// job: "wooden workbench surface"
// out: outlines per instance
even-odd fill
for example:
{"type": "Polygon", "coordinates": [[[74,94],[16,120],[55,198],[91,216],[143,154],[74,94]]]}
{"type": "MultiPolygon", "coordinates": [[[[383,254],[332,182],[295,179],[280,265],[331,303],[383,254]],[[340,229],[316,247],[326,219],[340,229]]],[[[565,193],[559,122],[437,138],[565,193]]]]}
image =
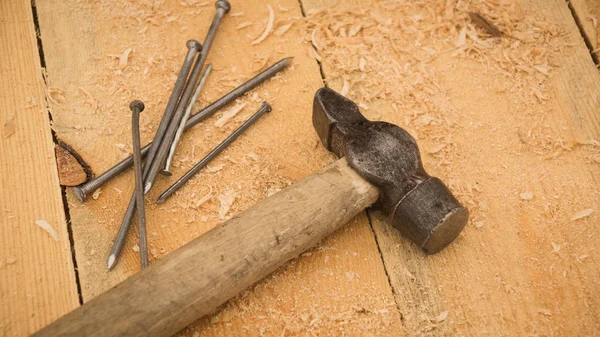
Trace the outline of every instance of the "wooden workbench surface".
{"type": "MultiPolygon", "coordinates": [[[[172,178],[161,177],[146,198],[151,263],[234,215],[334,160],[319,142],[311,124],[312,96],[324,83],[356,101],[367,118],[388,121],[406,128],[418,141],[427,171],[447,182],[462,203],[470,208],[471,220],[456,242],[437,255],[426,256],[389,226],[378,212],[364,212],[335,234],[225,305],[220,311],[193,324],[181,334],[188,336],[400,335],[595,335],[600,329],[600,141],[600,75],[589,50],[597,48],[597,4],[556,0],[420,1],[398,4],[393,2],[312,0],[232,1],[232,10],[225,18],[208,58],[214,69],[198,102],[199,109],[279,59],[293,55],[293,65],[232,105],[245,104],[242,111],[220,128],[215,123],[222,111],[184,135],[175,158],[172,178]],[[275,108],[165,204],[154,205],[155,197],[258,108],[263,99],[275,108]],[[493,37],[467,13],[477,12],[500,29],[502,37],[493,37]],[[272,27],[264,39],[260,38],[272,14],[272,27]]],[[[215,11],[211,0],[103,1],[0,1],[0,336],[27,336],[140,270],[135,236],[131,234],[116,269],[106,271],[107,255],[134,187],[130,170],[99,189],[85,204],[59,185],[53,145],[58,138],[73,147],[98,175],[131,152],[129,100],[142,99],[147,107],[141,117],[142,143],[153,137],[190,38],[202,41],[215,11]]]]}

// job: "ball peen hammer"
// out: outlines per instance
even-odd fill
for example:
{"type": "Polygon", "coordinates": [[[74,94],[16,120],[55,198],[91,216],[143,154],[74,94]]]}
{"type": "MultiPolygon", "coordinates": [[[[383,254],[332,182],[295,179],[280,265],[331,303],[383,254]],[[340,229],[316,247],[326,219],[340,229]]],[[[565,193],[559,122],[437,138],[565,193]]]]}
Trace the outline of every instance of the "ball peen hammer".
{"type": "Polygon", "coordinates": [[[427,175],[422,166],[416,142],[406,131],[397,126],[384,122],[372,122],[363,117],[356,104],[330,89],[323,88],[316,92],[313,109],[313,124],[324,146],[342,158],[241,213],[180,248],[36,333],[34,336],[170,336],[201,317],[210,313],[239,293],[271,273],[286,262],[315,245],[367,207],[373,206],[382,211],[393,226],[427,253],[434,253],[444,248],[458,236],[468,220],[468,210],[459,203],[439,179],[427,175]]]}

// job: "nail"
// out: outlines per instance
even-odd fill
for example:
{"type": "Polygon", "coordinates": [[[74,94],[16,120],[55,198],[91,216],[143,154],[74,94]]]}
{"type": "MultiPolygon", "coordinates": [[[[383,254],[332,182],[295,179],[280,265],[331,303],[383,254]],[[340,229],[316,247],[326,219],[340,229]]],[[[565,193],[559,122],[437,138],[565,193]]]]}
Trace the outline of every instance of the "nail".
{"type": "Polygon", "coordinates": [[[168,176],[171,176],[170,168],[171,162],[175,152],[176,147],[183,132],[190,115],[193,107],[196,102],[200,92],[202,88],[212,69],[211,64],[208,64],[193,95],[187,107],[183,117],[176,132],[175,137],[171,145],[166,161],[165,166],[161,173],[168,176]]]}
{"type": "Polygon", "coordinates": [[[178,180],[164,192],[160,195],[156,202],[158,204],[162,203],[180,188],[200,170],[204,167],[214,158],[219,154],[230,144],[234,141],[259,118],[266,113],[271,111],[272,109],[268,102],[263,102],[260,109],[247,120],[243,124],[224,140],[183,176],[178,180]]]}
{"type": "Polygon", "coordinates": [[[164,112],[154,137],[152,144],[146,157],[144,171],[144,179],[147,175],[155,158],[156,153],[168,127],[172,119],[179,100],[186,84],[186,81],[192,68],[192,65],[197,53],[203,49],[202,45],[197,41],[192,39],[187,41],[186,44],[188,50],[172,91],[164,112]]]}
{"type": "Polygon", "coordinates": [[[210,50],[220,24],[222,18],[230,9],[230,3],[224,0],[218,0],[215,5],[217,9],[214,17],[205,39],[203,48],[193,67],[190,77],[182,95],[173,117],[161,141],[153,161],[151,162],[149,171],[145,181],[144,193],[147,193],[152,187],[158,173],[165,161],[169,151],[180,122],[183,116],[186,107],[190,100],[206,59],[210,50]]]}
{"type": "Polygon", "coordinates": [[[109,253],[108,264],[108,270],[111,270],[116,264],[117,260],[120,256],[121,251],[124,245],[128,230],[129,230],[135,209],[136,203],[136,191],[134,191],[127,208],[118,231],[114,242],[109,253]]]}
{"type": "MultiPolygon", "coordinates": [[[[211,104],[190,117],[183,130],[186,131],[199,123],[236,99],[245,94],[276,74],[287,67],[291,63],[292,57],[288,57],[277,62],[254,77],[223,96],[211,104]]],[[[80,202],[84,202],[96,189],[128,168],[133,165],[133,157],[130,156],[90,181],[79,186],[72,187],[73,194],[80,202]]],[[[142,156],[146,155],[150,147],[153,143],[150,143],[142,148],[142,156]]]]}
{"type": "Polygon", "coordinates": [[[147,246],[146,223],[143,187],[143,173],[140,140],[139,119],[139,115],[144,109],[144,105],[142,101],[137,100],[131,102],[129,107],[132,112],[132,138],[135,176],[135,195],[137,210],[138,229],[140,252],[141,269],[142,269],[148,266],[148,251],[147,246]]]}

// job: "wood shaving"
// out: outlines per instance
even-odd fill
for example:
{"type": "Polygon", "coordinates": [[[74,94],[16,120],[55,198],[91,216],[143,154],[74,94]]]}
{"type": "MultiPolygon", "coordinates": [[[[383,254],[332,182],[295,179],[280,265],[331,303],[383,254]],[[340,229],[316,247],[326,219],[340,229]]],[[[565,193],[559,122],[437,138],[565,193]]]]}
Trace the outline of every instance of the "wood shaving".
{"type": "Polygon", "coordinates": [[[428,150],[428,153],[433,154],[440,152],[443,149],[447,146],[447,143],[442,143],[433,147],[428,150]]]}
{"type": "Polygon", "coordinates": [[[436,318],[436,323],[440,323],[446,320],[449,314],[449,311],[442,311],[436,318]]]}
{"type": "Polygon", "coordinates": [[[593,213],[593,209],[591,208],[587,208],[589,209],[584,209],[577,212],[571,217],[570,221],[575,221],[589,216],[593,213]]]}
{"type": "Polygon", "coordinates": [[[282,36],[292,27],[293,23],[287,23],[289,24],[285,24],[277,28],[274,32],[275,35],[278,36],[282,36]]]}
{"type": "Polygon", "coordinates": [[[193,206],[195,208],[197,208],[201,206],[211,199],[213,198],[212,189],[212,187],[211,187],[209,192],[205,195],[196,201],[193,206]]]}
{"type": "Polygon", "coordinates": [[[132,247],[132,250],[135,252],[139,252],[140,248],[138,244],[134,244],[132,247]]]}
{"type": "Polygon", "coordinates": [[[524,192],[520,193],[520,198],[523,200],[532,200],[533,198],[533,192],[529,191],[524,192]]]}
{"type": "Polygon", "coordinates": [[[13,264],[18,260],[15,258],[7,258],[6,260],[6,264],[9,265],[13,264]]]}
{"type": "Polygon", "coordinates": [[[109,54],[108,56],[115,58],[117,58],[119,61],[119,66],[120,68],[124,68],[127,65],[130,53],[131,53],[133,48],[131,47],[126,49],[120,54],[109,54]]]}
{"type": "Polygon", "coordinates": [[[226,219],[226,216],[230,209],[238,194],[235,190],[230,190],[220,195],[219,194],[218,199],[220,202],[219,214],[219,218],[223,220],[226,219]]]}
{"type": "Polygon", "coordinates": [[[224,168],[224,164],[219,164],[217,165],[211,166],[207,166],[204,171],[208,173],[215,173],[223,169],[224,168]]]}
{"type": "Polygon", "coordinates": [[[243,110],[247,103],[243,103],[239,104],[230,109],[223,113],[222,117],[221,117],[213,124],[218,127],[223,127],[228,121],[234,117],[240,112],[243,110]]]}
{"type": "Polygon", "coordinates": [[[557,244],[553,242],[551,242],[551,244],[553,248],[553,253],[558,253],[560,250],[561,249],[560,245],[557,244]]]}
{"type": "Polygon", "coordinates": [[[38,226],[48,233],[55,241],[59,241],[59,237],[57,233],[54,229],[49,223],[44,220],[36,220],[35,223],[38,226]]]}
{"type": "Polygon", "coordinates": [[[243,22],[239,24],[236,28],[236,30],[239,30],[250,26],[253,24],[250,22],[243,22]]]}
{"type": "Polygon", "coordinates": [[[474,224],[477,229],[481,228],[486,224],[482,221],[477,221],[475,222],[474,223],[474,224]]]}
{"type": "Polygon", "coordinates": [[[255,152],[250,152],[246,154],[248,157],[255,161],[258,161],[259,159],[259,158],[258,154],[254,153],[255,152]]]}
{"type": "Polygon", "coordinates": [[[366,68],[367,60],[365,58],[361,57],[359,61],[359,70],[363,72],[364,72],[366,68]]]}
{"type": "Polygon", "coordinates": [[[271,31],[273,27],[274,20],[275,18],[273,8],[269,5],[267,5],[268,10],[269,12],[269,16],[265,29],[261,35],[250,44],[254,45],[258,44],[261,42],[265,40],[271,31]]]}
{"type": "Polygon", "coordinates": [[[340,94],[347,97],[350,87],[349,83],[345,78],[343,84],[341,91],[340,89],[340,94]]]}
{"type": "Polygon", "coordinates": [[[458,35],[455,45],[456,47],[460,47],[464,45],[466,41],[466,37],[467,27],[465,26],[463,26],[458,35]]]}
{"type": "Polygon", "coordinates": [[[308,47],[308,55],[312,58],[320,62],[322,61],[322,57],[319,54],[315,49],[312,45],[308,47]]]}
{"type": "Polygon", "coordinates": [[[92,198],[95,200],[97,200],[102,192],[101,188],[96,189],[93,193],[92,196],[92,198]]]}

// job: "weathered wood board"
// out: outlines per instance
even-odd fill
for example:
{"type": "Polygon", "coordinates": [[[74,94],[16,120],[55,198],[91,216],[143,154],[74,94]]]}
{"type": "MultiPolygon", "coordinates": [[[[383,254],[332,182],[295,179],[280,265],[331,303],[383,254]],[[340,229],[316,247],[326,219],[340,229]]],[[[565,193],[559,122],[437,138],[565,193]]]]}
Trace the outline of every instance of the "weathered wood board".
{"type": "Polygon", "coordinates": [[[410,335],[594,335],[600,327],[600,277],[598,257],[599,237],[596,232],[599,216],[600,77],[565,3],[561,1],[485,2],[448,2],[418,1],[402,5],[356,1],[342,8],[332,6],[333,2],[304,0],[304,9],[318,31],[309,33],[321,60],[326,80],[334,89],[347,91],[350,98],[358,100],[369,118],[389,121],[405,127],[418,139],[427,171],[447,182],[471,211],[472,221],[454,244],[435,256],[424,256],[393,229],[376,212],[370,214],[406,333],[410,335]],[[481,13],[509,35],[495,40],[469,22],[468,11],[481,13]],[[528,73],[525,63],[537,70],[528,73]],[[462,26],[467,34],[461,38],[462,26]]]}
{"type": "MultiPolygon", "coordinates": [[[[472,221],[454,244],[435,256],[425,256],[385,223],[378,212],[363,213],[342,230],[234,300],[216,314],[201,320],[182,333],[186,335],[526,335],[594,335],[600,328],[600,269],[598,265],[600,194],[600,77],[566,2],[530,0],[514,1],[414,1],[402,4],[358,0],[341,3],[324,0],[234,1],[208,58],[215,68],[197,107],[205,105],[279,59],[294,55],[294,65],[244,98],[245,108],[222,128],[213,125],[221,112],[184,136],[176,156],[173,178],[162,177],[147,198],[150,247],[153,261],[207,231],[226,219],[334,160],[319,143],[311,124],[312,95],[324,82],[357,101],[368,118],[393,122],[407,129],[418,140],[427,172],[444,180],[471,211],[472,221]],[[254,112],[265,98],[275,109],[261,120],[168,202],[160,206],[152,204],[158,194],[254,112]],[[480,13],[505,34],[495,39],[469,19],[468,11],[480,13]],[[263,41],[252,44],[266,28],[270,8],[274,11],[273,29],[263,41]],[[225,199],[235,195],[229,211],[220,210],[225,199]]],[[[14,46],[0,52],[3,91],[0,98],[3,136],[15,125],[14,131],[0,146],[3,198],[0,257],[0,335],[27,335],[78,305],[76,285],[45,104],[47,99],[56,135],[76,149],[98,174],[131,152],[129,100],[142,99],[148,108],[142,115],[142,142],[151,140],[184,55],[186,39],[203,39],[215,10],[211,1],[171,1],[85,2],[48,0],[36,4],[47,74],[47,91],[43,84],[30,3],[0,3],[0,46],[14,46]],[[34,223],[44,218],[58,232],[58,243],[34,223]],[[42,195],[45,202],[30,202],[42,195]],[[26,113],[10,115],[17,108],[26,113]]],[[[130,170],[105,186],[83,205],[66,192],[82,297],[85,302],[139,270],[135,234],[130,236],[118,267],[107,273],[106,257],[132,190],[133,177],[130,170]]]]}
{"type": "MultiPolygon", "coordinates": [[[[148,194],[147,217],[150,249],[155,260],[224,221],[219,216],[220,196],[238,195],[226,217],[239,212],[334,160],[320,145],[311,123],[312,95],[322,84],[318,66],[306,53],[309,43],[305,40],[300,8],[297,1],[268,2],[275,15],[275,29],[292,22],[290,29],[280,36],[273,34],[259,44],[251,44],[264,30],[269,14],[267,4],[261,1],[232,2],[232,10],[224,19],[208,59],[214,69],[201,96],[199,107],[212,101],[269,65],[284,57],[294,56],[293,65],[242,100],[247,106],[221,129],[213,125],[221,113],[188,132],[182,139],[175,161],[174,177],[160,177],[155,189],[148,194]],[[209,170],[202,172],[170,200],[159,206],[152,204],[157,196],[260,106],[263,98],[271,103],[274,110],[258,122],[210,165],[209,170]],[[209,194],[213,195],[203,205],[197,202],[209,194]]],[[[127,107],[130,100],[141,99],[147,104],[142,116],[142,142],[148,141],[156,128],[185,51],[185,40],[192,38],[202,41],[214,14],[213,3],[168,1],[154,7],[153,2],[95,3],[47,1],[37,5],[50,85],[59,88],[62,102],[51,106],[57,135],[76,149],[97,172],[102,172],[130,152],[130,113],[127,107]]],[[[306,329],[326,333],[372,334],[401,331],[400,318],[396,310],[391,290],[367,217],[364,213],[342,231],[227,306],[224,311],[192,328],[204,335],[278,334],[306,329]]],[[[137,240],[131,236],[120,262],[112,272],[106,272],[106,257],[132,190],[132,173],[128,172],[102,188],[99,197],[82,204],[67,193],[84,302],[139,270],[139,258],[133,249],[137,240]]]]}
{"type": "Polygon", "coordinates": [[[42,76],[30,1],[0,1],[0,263],[0,336],[27,336],[78,306],[78,296],[69,238],[54,154],[54,148],[46,104],[44,82],[42,76]]]}

